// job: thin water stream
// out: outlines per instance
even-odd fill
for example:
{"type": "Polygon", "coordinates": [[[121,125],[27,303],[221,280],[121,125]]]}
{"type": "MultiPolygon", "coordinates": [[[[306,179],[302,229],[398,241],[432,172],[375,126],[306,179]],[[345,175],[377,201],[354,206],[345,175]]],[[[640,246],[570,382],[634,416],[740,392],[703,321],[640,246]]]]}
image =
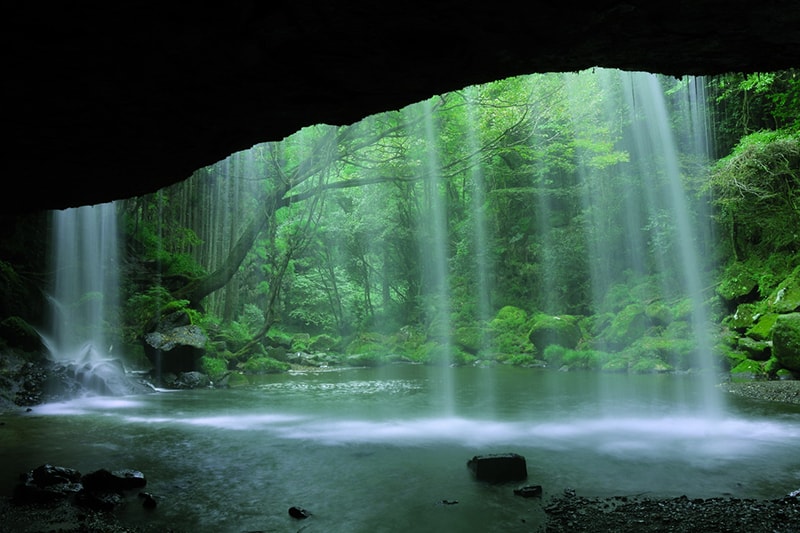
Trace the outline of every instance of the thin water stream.
{"type": "Polygon", "coordinates": [[[98,397],[40,406],[25,415],[6,416],[0,434],[3,497],[11,493],[17,474],[47,462],[82,470],[135,468],[148,477],[147,490],[160,499],[158,508],[148,513],[133,496],[122,509],[122,521],[198,531],[431,531],[535,531],[544,522],[547,499],[571,487],[584,496],[627,495],[778,498],[800,487],[800,460],[795,452],[800,432],[800,408],[733,399],[727,413],[713,419],[693,414],[692,406],[701,403],[686,383],[696,378],[671,375],[617,375],[506,368],[452,368],[452,411],[445,410],[441,371],[421,366],[403,366],[267,376],[262,383],[244,389],[167,392],[120,398],[98,397]],[[465,464],[474,454],[516,452],[526,456],[529,476],[527,482],[495,485],[475,481],[465,464]],[[523,484],[541,484],[545,490],[542,498],[521,498],[512,491],[523,484]],[[290,506],[301,506],[313,514],[301,523],[287,514],[290,506]]]}

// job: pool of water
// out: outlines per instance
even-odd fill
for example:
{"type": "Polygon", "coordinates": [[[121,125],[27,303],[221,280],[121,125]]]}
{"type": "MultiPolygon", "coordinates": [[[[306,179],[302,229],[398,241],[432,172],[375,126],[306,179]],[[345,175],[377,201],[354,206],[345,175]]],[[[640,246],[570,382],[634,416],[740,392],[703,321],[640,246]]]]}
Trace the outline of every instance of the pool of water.
{"type": "Polygon", "coordinates": [[[185,530],[231,532],[254,531],[356,532],[399,531],[535,531],[544,522],[547,500],[569,488],[584,496],[641,495],[660,496],[778,498],[800,487],[800,407],[727,397],[724,412],[703,412],[706,391],[697,391],[692,376],[631,376],[510,368],[432,368],[407,364],[376,369],[356,369],[267,376],[248,388],[167,392],[120,398],[95,397],[35,407],[31,413],[4,416],[0,432],[2,495],[10,495],[18,474],[44,463],[73,467],[85,473],[101,468],[142,470],[148,480],[147,490],[160,500],[156,510],[145,511],[133,496],[119,513],[124,522],[153,524],[185,530]],[[528,481],[506,484],[476,482],[465,463],[476,454],[516,452],[527,458],[528,481]],[[543,485],[543,498],[521,498],[512,490],[526,484],[543,485]],[[289,506],[305,507],[313,516],[301,522],[288,515],[289,506]]]}

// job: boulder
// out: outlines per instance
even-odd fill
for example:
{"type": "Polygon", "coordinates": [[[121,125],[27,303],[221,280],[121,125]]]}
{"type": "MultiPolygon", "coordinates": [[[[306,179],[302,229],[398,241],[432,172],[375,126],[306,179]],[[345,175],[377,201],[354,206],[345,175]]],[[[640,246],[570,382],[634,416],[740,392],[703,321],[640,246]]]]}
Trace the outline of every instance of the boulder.
{"type": "Polygon", "coordinates": [[[145,335],[143,344],[146,357],[152,363],[157,374],[189,372],[199,369],[199,360],[205,352],[205,345],[208,339],[202,329],[195,325],[188,325],[174,327],[167,330],[151,332],[145,335]]]}
{"type": "Polygon", "coordinates": [[[772,353],[781,365],[785,368],[794,371],[800,371],[800,313],[788,313],[790,314],[779,315],[776,320],[772,330],[772,343],[773,341],[772,353]]]}
{"type": "Polygon", "coordinates": [[[567,315],[558,316],[540,315],[536,319],[528,335],[530,341],[541,354],[547,346],[554,344],[570,349],[576,348],[581,338],[581,332],[575,317],[567,315]]]}
{"type": "Polygon", "coordinates": [[[48,502],[65,499],[83,489],[80,482],[81,474],[77,470],[48,464],[44,464],[21,475],[19,484],[14,489],[14,499],[21,503],[48,502]]]}
{"type": "Polygon", "coordinates": [[[499,482],[519,481],[527,478],[527,467],[525,458],[519,454],[513,453],[479,455],[474,457],[468,461],[467,465],[474,474],[477,479],[482,481],[499,482]]]}

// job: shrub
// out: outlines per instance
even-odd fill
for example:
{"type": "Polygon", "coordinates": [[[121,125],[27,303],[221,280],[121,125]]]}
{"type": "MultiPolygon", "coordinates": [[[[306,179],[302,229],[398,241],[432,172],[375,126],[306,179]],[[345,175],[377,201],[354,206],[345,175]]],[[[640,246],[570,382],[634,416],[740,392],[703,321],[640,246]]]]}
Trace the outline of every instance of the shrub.
{"type": "Polygon", "coordinates": [[[254,357],[245,362],[242,366],[243,372],[251,374],[263,374],[280,373],[289,370],[290,365],[286,363],[278,361],[269,357],[254,357]]]}
{"type": "Polygon", "coordinates": [[[227,371],[227,363],[224,359],[205,356],[201,356],[200,367],[202,372],[208,376],[211,381],[216,381],[222,378],[227,371]]]}

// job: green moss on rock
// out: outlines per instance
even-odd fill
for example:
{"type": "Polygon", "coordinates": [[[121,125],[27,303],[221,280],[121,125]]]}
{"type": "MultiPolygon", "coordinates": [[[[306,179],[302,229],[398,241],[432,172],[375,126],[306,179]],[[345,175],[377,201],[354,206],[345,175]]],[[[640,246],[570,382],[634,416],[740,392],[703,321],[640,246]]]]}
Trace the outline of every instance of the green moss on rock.
{"type": "Polygon", "coordinates": [[[798,266],[788,277],[784,279],[770,295],[767,302],[771,310],[777,313],[790,313],[800,310],[800,266],[798,266]]]}
{"type": "Polygon", "coordinates": [[[774,323],[774,327],[772,331],[773,350],[773,354],[782,367],[794,371],[800,371],[800,313],[792,313],[778,316],[774,323]]]}
{"type": "Polygon", "coordinates": [[[551,345],[557,345],[572,349],[576,348],[581,338],[581,331],[577,322],[577,318],[569,315],[553,316],[541,314],[535,317],[529,333],[528,338],[538,351],[542,351],[551,345]]]}
{"type": "Polygon", "coordinates": [[[779,316],[777,313],[766,313],[757,317],[753,326],[747,330],[746,334],[747,336],[757,340],[769,340],[772,334],[773,328],[779,316]]]}

